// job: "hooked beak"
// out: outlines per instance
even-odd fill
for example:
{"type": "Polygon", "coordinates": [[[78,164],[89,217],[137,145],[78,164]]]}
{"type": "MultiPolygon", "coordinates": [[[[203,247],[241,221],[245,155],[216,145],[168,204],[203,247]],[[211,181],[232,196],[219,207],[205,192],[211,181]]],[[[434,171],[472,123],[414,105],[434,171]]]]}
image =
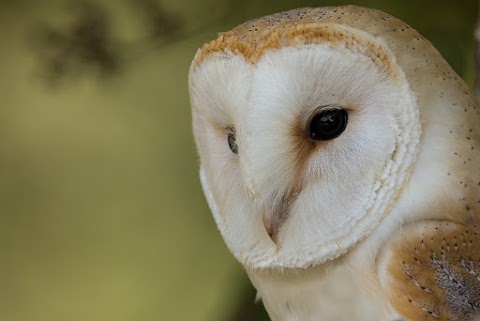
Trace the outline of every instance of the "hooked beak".
{"type": "Polygon", "coordinates": [[[267,233],[271,240],[278,246],[278,234],[281,224],[281,217],[284,216],[278,213],[277,213],[265,211],[262,217],[264,226],[267,233]]]}
{"type": "Polygon", "coordinates": [[[287,220],[291,204],[295,201],[300,191],[295,190],[286,194],[273,208],[267,209],[263,212],[262,218],[265,229],[268,235],[273,242],[278,246],[279,246],[278,234],[282,226],[285,222],[287,220]]]}

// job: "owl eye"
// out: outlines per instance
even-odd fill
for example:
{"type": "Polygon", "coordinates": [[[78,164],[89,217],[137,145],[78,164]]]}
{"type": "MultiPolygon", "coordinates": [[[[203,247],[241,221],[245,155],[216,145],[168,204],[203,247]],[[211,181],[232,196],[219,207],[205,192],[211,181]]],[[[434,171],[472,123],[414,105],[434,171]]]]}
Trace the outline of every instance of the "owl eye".
{"type": "Polygon", "coordinates": [[[228,144],[230,149],[234,154],[238,154],[238,146],[236,143],[236,136],[235,129],[232,127],[227,127],[228,134],[227,137],[228,144]]]}
{"type": "Polygon", "coordinates": [[[324,141],[333,139],[337,137],[342,134],[345,129],[347,125],[348,119],[348,114],[346,110],[338,107],[323,107],[319,111],[315,113],[311,118],[309,126],[309,135],[312,140],[320,140],[324,141]]]}

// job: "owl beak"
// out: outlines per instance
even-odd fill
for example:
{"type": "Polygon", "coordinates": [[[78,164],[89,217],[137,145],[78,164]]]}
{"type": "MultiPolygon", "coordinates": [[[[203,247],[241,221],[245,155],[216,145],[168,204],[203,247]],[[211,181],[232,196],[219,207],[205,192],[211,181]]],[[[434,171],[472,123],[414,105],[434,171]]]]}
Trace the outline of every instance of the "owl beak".
{"type": "Polygon", "coordinates": [[[267,233],[271,240],[278,246],[278,233],[280,226],[280,225],[278,217],[280,216],[274,213],[265,211],[262,217],[264,226],[267,233]]]}
{"type": "Polygon", "coordinates": [[[281,228],[287,219],[289,214],[290,206],[296,199],[299,193],[299,189],[288,193],[272,208],[265,210],[262,217],[263,223],[266,231],[271,240],[279,247],[279,243],[278,236],[281,228]]]}

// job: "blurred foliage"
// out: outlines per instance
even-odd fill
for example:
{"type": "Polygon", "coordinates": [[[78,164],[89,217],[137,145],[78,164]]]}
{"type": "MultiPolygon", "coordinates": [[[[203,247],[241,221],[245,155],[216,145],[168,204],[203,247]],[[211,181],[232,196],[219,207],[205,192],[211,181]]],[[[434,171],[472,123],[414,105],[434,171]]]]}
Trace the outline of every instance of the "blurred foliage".
{"type": "Polygon", "coordinates": [[[113,1],[20,0],[0,2],[0,59],[2,92],[0,114],[0,166],[2,173],[0,190],[0,321],[40,321],[81,320],[98,321],[202,320],[255,321],[268,320],[260,304],[253,304],[255,293],[239,265],[226,249],[206,206],[198,180],[196,155],[191,132],[187,77],[190,62],[198,47],[215,35],[251,18],[300,6],[322,6],[352,3],[381,9],[406,21],[433,42],[455,69],[469,84],[473,84],[473,30],[478,10],[478,1],[399,0],[303,1],[136,0],[113,1]]]}
{"type": "Polygon", "coordinates": [[[163,44],[173,39],[183,26],[178,17],[168,12],[158,3],[152,0],[132,0],[127,2],[138,15],[139,20],[145,25],[146,33],[141,39],[131,43],[123,43],[110,33],[111,23],[108,15],[101,3],[84,0],[70,3],[67,13],[71,16],[69,22],[66,26],[53,26],[46,22],[38,29],[33,31],[34,48],[38,54],[39,63],[43,67],[45,76],[54,81],[62,80],[65,74],[77,74],[91,71],[92,67],[104,76],[111,75],[118,71],[119,63],[134,52],[138,52],[139,48],[147,44],[163,44]]]}
{"type": "Polygon", "coordinates": [[[48,25],[43,26],[35,37],[36,41],[35,43],[38,48],[40,62],[45,68],[46,73],[49,77],[58,79],[67,72],[85,72],[89,66],[97,67],[103,74],[109,74],[113,72],[117,69],[118,61],[118,55],[114,48],[113,40],[111,38],[109,25],[107,15],[98,5],[84,1],[80,1],[77,3],[72,3],[72,11],[74,16],[70,25],[62,29],[56,29],[48,25]]]}

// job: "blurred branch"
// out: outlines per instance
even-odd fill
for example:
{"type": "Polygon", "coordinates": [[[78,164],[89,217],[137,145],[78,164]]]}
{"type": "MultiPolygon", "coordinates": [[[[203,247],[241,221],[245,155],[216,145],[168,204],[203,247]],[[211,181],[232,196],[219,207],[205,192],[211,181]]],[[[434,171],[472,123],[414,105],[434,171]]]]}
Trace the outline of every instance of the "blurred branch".
{"type": "Polygon", "coordinates": [[[183,20],[179,17],[169,12],[159,3],[154,0],[129,0],[130,3],[142,17],[147,30],[146,37],[136,40],[130,43],[124,44],[124,56],[129,59],[138,57],[148,51],[160,47],[173,43],[185,37],[185,34],[183,20]]]}
{"type": "Polygon", "coordinates": [[[57,81],[68,75],[76,75],[94,70],[105,76],[110,76],[115,74],[127,63],[153,50],[165,47],[188,38],[209,29],[213,26],[224,22],[238,11],[240,5],[238,1],[229,0],[224,12],[216,19],[212,16],[209,22],[189,30],[185,29],[185,24],[182,18],[170,12],[159,2],[155,0],[127,0],[144,23],[145,35],[131,42],[126,42],[115,38],[111,32],[111,24],[107,11],[97,3],[90,0],[80,0],[73,3],[69,11],[72,17],[70,24],[62,27],[46,24],[37,29],[35,33],[34,51],[40,66],[50,81],[57,81]]]}
{"type": "Polygon", "coordinates": [[[130,0],[131,4],[137,7],[144,18],[142,20],[146,22],[149,36],[153,39],[159,39],[171,37],[180,31],[182,27],[182,22],[180,18],[170,13],[159,3],[154,0],[130,0]]]}
{"type": "Polygon", "coordinates": [[[41,26],[36,33],[37,35],[34,49],[36,49],[40,63],[43,67],[48,77],[53,80],[62,76],[67,73],[77,74],[82,67],[96,67],[103,74],[110,74],[114,72],[118,69],[118,55],[114,48],[113,40],[109,28],[109,22],[106,13],[98,6],[85,1],[81,1],[74,4],[70,9],[75,12],[74,18],[71,24],[67,26],[66,30],[62,30],[48,25],[41,26]]]}
{"type": "MultiPolygon", "coordinates": [[[[224,2],[225,9],[217,16],[211,16],[206,23],[200,24],[191,29],[182,28],[181,30],[176,30],[166,37],[156,37],[154,41],[150,41],[151,38],[141,39],[137,40],[135,44],[129,44],[125,51],[125,57],[128,59],[136,59],[140,56],[157,49],[160,49],[179,42],[212,29],[213,26],[215,26],[227,23],[232,20],[235,20],[231,18],[241,12],[242,12],[243,6],[248,2],[244,2],[233,0],[229,0],[224,2]]],[[[150,5],[148,3],[140,9],[151,9],[150,5]]],[[[142,2],[152,2],[157,5],[155,0],[140,0],[142,2]]],[[[138,0],[130,0],[136,4],[138,0]]],[[[177,20],[178,23],[181,20],[177,20]]]]}

